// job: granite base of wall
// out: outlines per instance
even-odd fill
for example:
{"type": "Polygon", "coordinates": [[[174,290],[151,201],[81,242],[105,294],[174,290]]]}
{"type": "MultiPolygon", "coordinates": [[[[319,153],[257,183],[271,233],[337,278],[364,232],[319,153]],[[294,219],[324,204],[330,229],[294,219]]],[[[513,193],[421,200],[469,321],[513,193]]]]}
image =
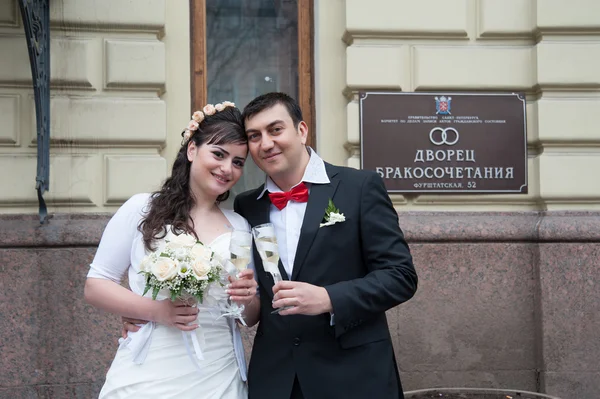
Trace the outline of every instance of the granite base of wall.
{"type": "MultiPolygon", "coordinates": [[[[596,398],[600,389],[600,339],[600,296],[598,272],[600,257],[600,213],[563,212],[533,213],[400,213],[400,223],[410,244],[420,279],[419,291],[413,300],[387,312],[404,387],[408,390],[448,387],[499,388],[541,392],[567,399],[596,398]]],[[[82,298],[85,276],[108,215],[55,215],[42,227],[34,215],[0,215],[0,368],[0,398],[90,398],[96,396],[116,349],[120,326],[118,318],[99,311],[85,304],[82,298]]],[[[249,353],[253,334],[252,329],[246,333],[245,342],[249,353]]]]}

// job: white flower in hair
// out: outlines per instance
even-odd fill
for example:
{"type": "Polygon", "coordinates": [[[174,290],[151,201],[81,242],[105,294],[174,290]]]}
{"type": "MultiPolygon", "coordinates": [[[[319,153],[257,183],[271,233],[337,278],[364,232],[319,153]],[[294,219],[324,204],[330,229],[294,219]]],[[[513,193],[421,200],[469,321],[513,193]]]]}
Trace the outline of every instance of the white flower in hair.
{"type": "Polygon", "coordinates": [[[223,101],[221,104],[225,107],[235,107],[235,104],[233,102],[227,101],[223,101]]]}
{"type": "Polygon", "coordinates": [[[184,141],[186,141],[186,142],[191,138],[192,132],[190,130],[186,129],[183,135],[184,141]]]}
{"type": "Polygon", "coordinates": [[[223,111],[225,108],[225,106],[221,103],[219,103],[215,105],[215,108],[217,112],[223,111]]]}
{"type": "Polygon", "coordinates": [[[192,115],[192,119],[198,123],[200,123],[202,122],[204,118],[204,113],[203,115],[202,111],[197,111],[192,115]]]}
{"type": "Polygon", "coordinates": [[[198,129],[199,125],[199,123],[194,120],[191,120],[188,125],[187,130],[194,131],[198,129]]]}
{"type": "Polygon", "coordinates": [[[203,109],[204,114],[209,116],[215,114],[216,110],[214,106],[211,104],[207,104],[203,109]]]}

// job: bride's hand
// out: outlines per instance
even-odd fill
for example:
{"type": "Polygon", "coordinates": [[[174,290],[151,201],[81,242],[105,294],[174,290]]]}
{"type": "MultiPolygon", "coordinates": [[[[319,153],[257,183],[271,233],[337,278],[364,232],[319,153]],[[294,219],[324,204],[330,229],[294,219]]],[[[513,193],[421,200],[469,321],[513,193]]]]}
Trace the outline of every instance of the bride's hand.
{"type": "Polygon", "coordinates": [[[154,321],[160,324],[177,328],[183,331],[194,331],[199,326],[196,324],[187,324],[193,322],[197,319],[198,307],[192,307],[179,300],[173,301],[166,299],[160,301],[156,301],[156,309],[154,321]]]}
{"type": "Polygon", "coordinates": [[[256,297],[257,289],[257,284],[254,278],[254,273],[252,269],[244,269],[237,275],[238,279],[229,278],[230,283],[226,292],[230,295],[230,299],[240,305],[248,306],[256,297]]]}

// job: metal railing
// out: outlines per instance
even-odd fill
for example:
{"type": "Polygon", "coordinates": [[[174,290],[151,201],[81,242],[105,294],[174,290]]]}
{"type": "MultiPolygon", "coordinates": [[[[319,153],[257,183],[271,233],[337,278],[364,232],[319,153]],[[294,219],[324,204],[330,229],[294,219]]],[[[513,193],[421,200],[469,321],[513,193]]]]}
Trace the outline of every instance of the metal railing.
{"type": "Polygon", "coordinates": [[[49,163],[50,141],[50,32],[49,9],[49,0],[18,0],[25,31],[32,75],[34,93],[36,116],[37,142],[37,160],[36,189],[38,198],[40,223],[44,223],[47,219],[47,209],[43,195],[49,188],[49,163]]]}

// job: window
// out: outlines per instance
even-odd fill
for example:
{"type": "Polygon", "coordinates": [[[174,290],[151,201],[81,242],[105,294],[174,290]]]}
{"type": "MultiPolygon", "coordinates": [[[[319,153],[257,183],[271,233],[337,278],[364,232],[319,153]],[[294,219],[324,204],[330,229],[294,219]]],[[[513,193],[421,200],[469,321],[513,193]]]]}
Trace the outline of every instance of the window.
{"type": "MultiPolygon", "coordinates": [[[[233,101],[241,109],[256,96],[273,91],[285,92],[299,101],[310,135],[308,142],[314,149],[315,143],[313,87],[313,0],[191,0],[192,110],[200,109],[204,104],[220,102],[226,100],[233,101]]],[[[264,174],[249,160],[245,167],[244,175],[232,191],[233,195],[258,186],[264,182],[264,174]]]]}

